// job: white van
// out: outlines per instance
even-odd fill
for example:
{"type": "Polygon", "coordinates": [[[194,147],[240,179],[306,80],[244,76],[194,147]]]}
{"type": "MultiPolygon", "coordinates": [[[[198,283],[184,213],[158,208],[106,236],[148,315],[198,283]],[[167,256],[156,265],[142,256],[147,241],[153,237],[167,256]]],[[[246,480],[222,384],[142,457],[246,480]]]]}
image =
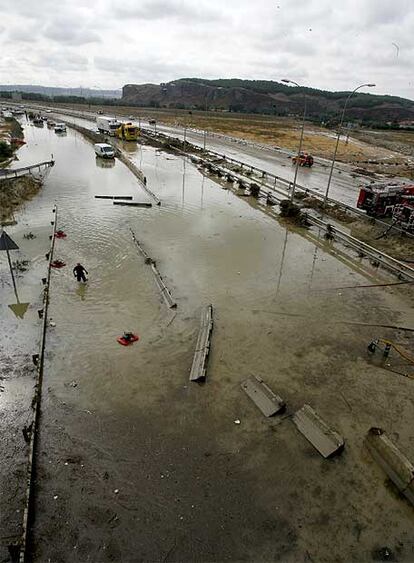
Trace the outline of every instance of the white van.
{"type": "Polygon", "coordinates": [[[104,158],[113,158],[115,157],[115,153],[114,149],[111,145],[104,143],[98,143],[94,145],[94,149],[97,156],[104,158]]]}
{"type": "Polygon", "coordinates": [[[66,125],[63,123],[56,123],[54,127],[55,134],[56,133],[65,133],[66,131],[66,125]]]}

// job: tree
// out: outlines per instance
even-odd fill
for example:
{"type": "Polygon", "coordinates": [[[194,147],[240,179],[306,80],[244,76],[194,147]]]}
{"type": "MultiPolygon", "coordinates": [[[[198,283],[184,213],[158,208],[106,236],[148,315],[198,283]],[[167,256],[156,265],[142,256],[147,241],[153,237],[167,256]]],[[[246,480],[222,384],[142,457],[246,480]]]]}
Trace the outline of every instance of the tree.
{"type": "Polygon", "coordinates": [[[0,161],[8,158],[12,156],[13,154],[13,150],[9,144],[4,141],[0,141],[0,161]]]}

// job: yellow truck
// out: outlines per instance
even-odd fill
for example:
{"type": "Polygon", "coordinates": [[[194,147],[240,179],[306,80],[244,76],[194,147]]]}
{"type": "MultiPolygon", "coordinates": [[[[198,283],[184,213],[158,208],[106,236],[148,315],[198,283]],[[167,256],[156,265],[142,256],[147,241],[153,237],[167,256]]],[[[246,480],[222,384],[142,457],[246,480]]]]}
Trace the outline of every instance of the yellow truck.
{"type": "Polygon", "coordinates": [[[130,122],[126,123],[122,123],[116,130],[116,136],[123,140],[132,141],[136,141],[139,136],[139,128],[130,122]]]}

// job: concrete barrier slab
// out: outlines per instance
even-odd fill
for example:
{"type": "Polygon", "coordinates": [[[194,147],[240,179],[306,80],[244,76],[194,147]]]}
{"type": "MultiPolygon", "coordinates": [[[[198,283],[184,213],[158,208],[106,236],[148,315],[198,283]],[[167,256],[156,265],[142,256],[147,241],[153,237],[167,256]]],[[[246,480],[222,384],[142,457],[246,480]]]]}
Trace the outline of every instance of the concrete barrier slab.
{"type": "Polygon", "coordinates": [[[343,451],[344,446],[344,439],[335,431],[331,429],[317,414],[310,405],[306,404],[293,415],[293,421],[298,429],[319,452],[325,459],[343,451]]]}
{"type": "Polygon", "coordinates": [[[253,375],[241,383],[241,387],[266,417],[270,417],[284,410],[286,405],[282,398],[274,393],[261,378],[253,375]]]}

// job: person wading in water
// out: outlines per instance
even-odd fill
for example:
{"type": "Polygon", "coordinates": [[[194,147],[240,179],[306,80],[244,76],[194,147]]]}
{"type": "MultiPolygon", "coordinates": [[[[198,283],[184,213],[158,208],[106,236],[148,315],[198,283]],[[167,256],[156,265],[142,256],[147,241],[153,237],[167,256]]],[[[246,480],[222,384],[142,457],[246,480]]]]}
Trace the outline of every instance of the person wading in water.
{"type": "Polygon", "coordinates": [[[78,282],[86,282],[87,280],[85,274],[88,274],[88,271],[79,263],[74,267],[73,272],[74,276],[76,277],[78,282]]]}

